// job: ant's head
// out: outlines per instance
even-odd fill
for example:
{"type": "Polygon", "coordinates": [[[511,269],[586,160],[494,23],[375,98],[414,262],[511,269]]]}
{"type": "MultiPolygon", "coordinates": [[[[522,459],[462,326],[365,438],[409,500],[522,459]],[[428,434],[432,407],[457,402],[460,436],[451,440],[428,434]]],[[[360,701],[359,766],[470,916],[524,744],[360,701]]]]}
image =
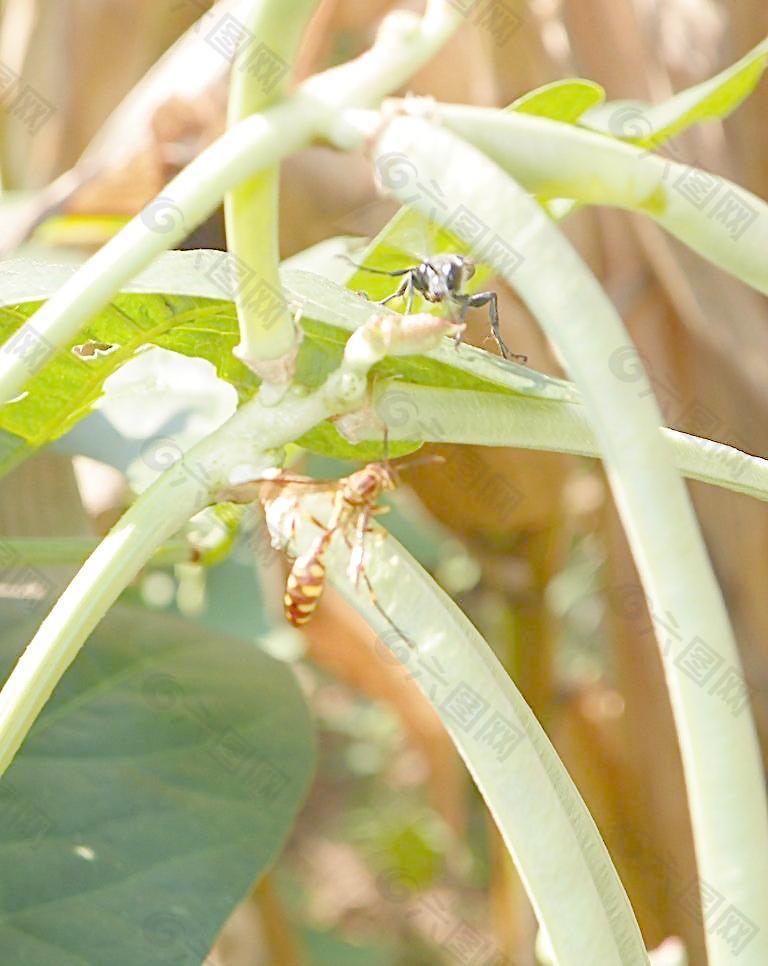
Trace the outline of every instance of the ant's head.
{"type": "Polygon", "coordinates": [[[475,272],[475,264],[473,260],[466,256],[458,254],[445,255],[441,260],[441,269],[449,291],[454,292],[459,292],[465,282],[471,278],[475,272]]]}
{"type": "Polygon", "coordinates": [[[474,260],[466,256],[457,256],[461,259],[462,265],[462,272],[465,281],[471,279],[475,273],[476,267],[474,260]]]}

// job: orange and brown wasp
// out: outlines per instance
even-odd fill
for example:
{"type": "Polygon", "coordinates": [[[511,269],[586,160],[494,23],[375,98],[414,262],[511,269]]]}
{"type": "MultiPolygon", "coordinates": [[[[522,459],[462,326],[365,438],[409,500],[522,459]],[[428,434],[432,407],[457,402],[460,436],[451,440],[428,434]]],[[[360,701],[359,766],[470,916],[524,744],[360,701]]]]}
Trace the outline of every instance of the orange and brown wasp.
{"type": "MultiPolygon", "coordinates": [[[[326,557],[334,535],[338,532],[351,552],[347,574],[356,588],[363,580],[373,604],[384,619],[409,645],[413,646],[380,606],[365,567],[366,535],[372,531],[371,522],[373,517],[388,511],[389,507],[380,505],[378,501],[384,491],[395,489],[399,482],[399,470],[387,460],[372,462],[361,469],[341,479],[319,479],[280,472],[267,477],[234,485],[221,493],[218,499],[242,503],[260,501],[264,507],[270,532],[275,535],[287,527],[290,533],[288,539],[278,538],[276,544],[283,551],[290,544],[301,514],[301,499],[309,492],[332,494],[332,509],[326,524],[305,513],[320,531],[307,550],[294,558],[288,575],[284,597],[284,609],[287,620],[296,627],[304,626],[312,617],[325,587],[326,557]]],[[[422,462],[424,457],[409,463],[422,462]]]]}

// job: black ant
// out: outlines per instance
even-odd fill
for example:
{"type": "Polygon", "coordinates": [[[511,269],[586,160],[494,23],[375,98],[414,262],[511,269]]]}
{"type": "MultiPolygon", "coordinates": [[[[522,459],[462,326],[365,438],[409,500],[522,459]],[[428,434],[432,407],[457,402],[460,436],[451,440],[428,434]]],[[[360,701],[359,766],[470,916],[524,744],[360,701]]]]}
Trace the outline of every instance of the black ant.
{"type": "Polygon", "coordinates": [[[427,301],[433,303],[447,302],[458,307],[458,322],[462,327],[455,337],[456,345],[460,344],[466,315],[469,309],[488,305],[491,330],[503,358],[527,363],[527,356],[510,352],[501,335],[496,292],[488,291],[471,294],[462,292],[463,285],[475,274],[475,262],[466,256],[455,254],[439,254],[407,268],[390,271],[378,269],[356,263],[346,256],[342,256],[354,266],[366,272],[394,277],[404,277],[397,290],[382,300],[378,304],[385,305],[392,300],[405,296],[407,300],[407,313],[411,313],[416,291],[427,301]]]}

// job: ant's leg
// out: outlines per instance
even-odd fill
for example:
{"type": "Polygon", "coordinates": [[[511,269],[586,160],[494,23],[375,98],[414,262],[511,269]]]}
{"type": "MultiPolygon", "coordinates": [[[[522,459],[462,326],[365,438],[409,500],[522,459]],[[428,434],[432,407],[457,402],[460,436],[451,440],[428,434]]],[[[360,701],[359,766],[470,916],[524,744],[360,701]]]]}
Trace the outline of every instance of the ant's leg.
{"type": "MultiPolygon", "coordinates": [[[[469,296],[459,293],[455,293],[450,296],[450,303],[459,308],[457,321],[454,317],[458,328],[454,336],[454,346],[457,351],[462,342],[463,336],[466,329],[466,316],[469,306],[469,296]]],[[[453,318],[457,313],[451,312],[453,318]]]]}
{"type": "Polygon", "coordinates": [[[406,309],[406,314],[412,314],[415,290],[413,272],[410,272],[408,276],[408,289],[406,309]]]}
{"type": "Polygon", "coordinates": [[[527,356],[510,352],[501,335],[498,311],[497,296],[495,292],[488,291],[468,296],[467,302],[469,307],[480,307],[489,304],[489,313],[492,332],[503,358],[518,360],[523,363],[527,363],[527,356]]]}
{"type": "Polygon", "coordinates": [[[379,304],[383,306],[395,299],[403,296],[410,288],[410,274],[400,285],[396,291],[384,299],[379,301],[379,304]]]}

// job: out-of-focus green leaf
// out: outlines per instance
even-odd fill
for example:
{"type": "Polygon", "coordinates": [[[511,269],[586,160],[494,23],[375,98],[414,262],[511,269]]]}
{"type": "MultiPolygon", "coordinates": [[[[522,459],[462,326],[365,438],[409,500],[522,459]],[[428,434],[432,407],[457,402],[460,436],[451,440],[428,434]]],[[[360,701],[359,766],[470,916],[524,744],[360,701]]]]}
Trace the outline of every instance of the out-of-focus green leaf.
{"type": "MultiPolygon", "coordinates": [[[[301,693],[289,669],[242,641],[176,620],[122,607],[102,624],[62,681],[0,785],[0,944],[5,962],[56,966],[199,966],[228,915],[280,851],[308,787],[314,758],[311,724],[301,693]]],[[[2,662],[7,670],[28,637],[29,628],[6,610],[2,622],[2,662]]]]}
{"type": "Polygon", "coordinates": [[[596,107],[605,100],[605,91],[599,84],[585,79],[568,79],[555,81],[528,92],[509,105],[506,110],[530,114],[572,124],[577,122],[585,112],[596,107]]]}
{"type": "Polygon", "coordinates": [[[37,229],[34,236],[35,242],[52,246],[70,247],[81,246],[101,247],[131,220],[124,216],[96,215],[64,215],[50,218],[37,229]]]}
{"type": "Polygon", "coordinates": [[[640,146],[653,148],[695,123],[724,118],[734,111],[755,88],[768,64],[768,38],[735,63],[713,77],[677,94],[661,104],[649,105],[635,101],[612,101],[592,109],[581,119],[582,123],[594,130],[627,140],[640,146]]]}
{"type": "Polygon", "coordinates": [[[333,931],[322,931],[305,928],[301,932],[302,945],[306,948],[309,959],[313,966],[403,966],[403,961],[395,948],[367,944],[363,945],[354,945],[342,938],[341,934],[333,931]]]}

